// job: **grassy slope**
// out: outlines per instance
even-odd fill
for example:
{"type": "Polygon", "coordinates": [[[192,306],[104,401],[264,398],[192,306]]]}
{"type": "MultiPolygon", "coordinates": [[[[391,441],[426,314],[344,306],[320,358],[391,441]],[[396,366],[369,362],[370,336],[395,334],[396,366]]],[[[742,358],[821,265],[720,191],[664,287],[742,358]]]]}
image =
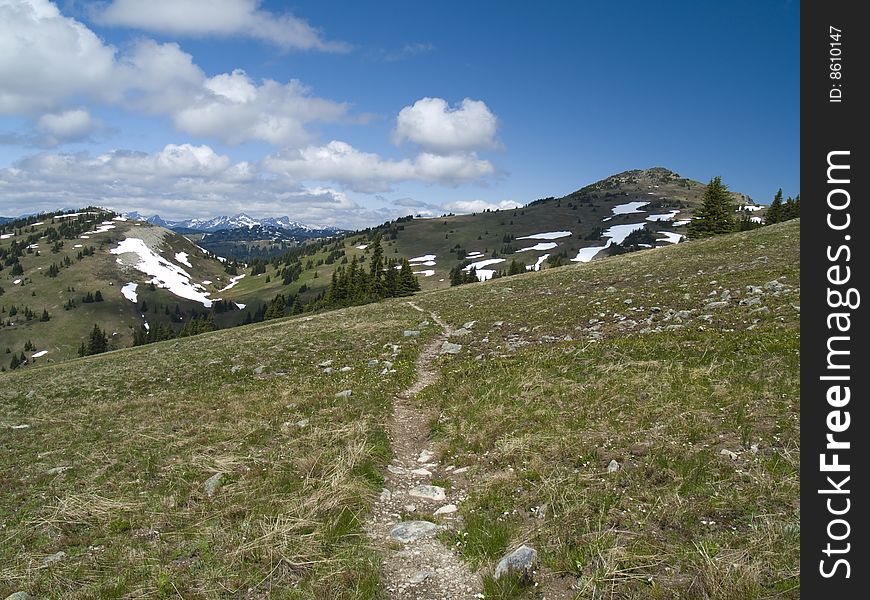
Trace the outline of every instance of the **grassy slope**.
{"type": "MultiPolygon", "coordinates": [[[[519,592],[534,598],[542,589],[588,597],[764,597],[779,592],[796,597],[799,531],[798,478],[799,223],[795,221],[752,232],[420,295],[416,301],[456,325],[477,319],[458,357],[443,358],[443,381],[423,392],[420,401],[441,406],[442,415],[432,427],[447,462],[471,465],[472,496],[461,508],[468,526],[449,540],[487,573],[501,552],[524,540],[541,550],[540,587],[519,592]],[[787,288],[750,294],[746,285],[763,285],[777,277],[787,288]],[[758,296],[770,312],[738,305],[738,300],[758,296]],[[704,309],[727,289],[734,295],[726,307],[704,309]],[[616,474],[604,470],[612,457],[623,466],[616,474]],[[668,310],[692,310],[680,323],[668,310]]],[[[281,597],[376,597],[378,559],[366,549],[356,520],[379,487],[377,470],[390,454],[383,427],[392,395],[410,380],[418,342],[401,334],[421,317],[399,300],[316,316],[288,319],[0,376],[0,523],[0,595],[23,587],[45,596],[111,597],[145,593],[205,598],[238,595],[281,597]],[[397,373],[383,377],[365,366],[368,358],[386,358],[383,343],[401,343],[397,373]],[[213,500],[205,496],[202,482],[219,469],[229,475],[213,500]],[[326,376],[314,365],[327,357],[354,370],[326,376]],[[43,558],[61,550],[68,556],[45,568],[43,558]],[[335,399],[335,391],[354,389],[351,399],[335,399]]]]}
{"type": "Polygon", "coordinates": [[[470,465],[476,492],[462,510],[469,521],[468,537],[458,538],[469,559],[488,566],[509,548],[526,541],[541,550],[548,587],[576,589],[580,597],[753,598],[777,594],[797,597],[799,550],[799,223],[792,222],[761,230],[596,262],[584,266],[505,279],[420,298],[421,306],[438,309],[449,322],[478,321],[464,341],[470,360],[448,364],[441,387],[427,389],[425,402],[440,404],[443,413],[433,429],[445,449],[445,462],[470,465]],[[746,285],[762,286],[776,277],[786,288],[750,294],[746,285]],[[705,308],[727,290],[733,295],[726,307],[705,308]],[[739,299],[761,297],[761,306],[739,306],[739,299]],[[599,319],[600,341],[594,341],[589,319],[599,319]],[[667,311],[693,310],[679,322],[667,311]],[[612,458],[622,465],[617,473],[605,472],[612,458]]]}
{"type": "Polygon", "coordinates": [[[393,394],[410,380],[418,340],[404,340],[402,330],[417,324],[420,313],[397,303],[320,316],[274,322],[111,353],[95,357],[4,375],[0,385],[2,436],[0,495],[0,596],[22,587],[40,596],[105,598],[149,594],[194,598],[244,595],[249,588],[276,598],[350,597],[377,584],[377,560],[360,541],[357,520],[380,483],[379,470],[390,451],[382,426],[393,394]],[[394,360],[397,372],[384,377],[366,364],[371,357],[394,360]],[[215,497],[208,498],[202,485],[215,472],[227,473],[215,497]],[[316,364],[328,359],[353,368],[347,373],[323,374],[316,364]],[[43,558],[61,550],[67,557],[50,568],[43,568],[43,558]],[[398,358],[392,358],[387,343],[402,344],[398,358]],[[351,388],[352,398],[335,398],[336,392],[351,388]],[[27,429],[9,429],[17,424],[30,424],[27,429]]]}

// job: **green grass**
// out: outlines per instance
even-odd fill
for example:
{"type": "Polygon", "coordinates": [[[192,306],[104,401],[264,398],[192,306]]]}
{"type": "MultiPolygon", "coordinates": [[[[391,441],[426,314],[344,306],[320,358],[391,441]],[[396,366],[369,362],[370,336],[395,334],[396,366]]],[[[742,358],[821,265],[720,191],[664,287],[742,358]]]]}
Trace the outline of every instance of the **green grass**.
{"type": "Polygon", "coordinates": [[[382,481],[380,473],[391,454],[384,427],[393,394],[409,383],[420,339],[404,339],[401,332],[419,322],[419,313],[399,301],[340,314],[291,319],[105,354],[55,367],[41,367],[4,375],[0,398],[3,450],[0,460],[0,516],[3,543],[0,552],[0,596],[23,588],[40,597],[106,598],[145,595],[208,598],[245,594],[249,590],[276,598],[379,598],[379,560],[362,537],[361,522],[382,481]],[[366,367],[368,358],[390,357],[398,372],[387,376],[366,367]],[[329,358],[352,371],[327,375],[315,365],[329,358]],[[217,471],[225,474],[213,498],[206,495],[203,483],[217,471]],[[51,566],[42,567],[43,558],[62,550],[67,556],[51,566]],[[384,344],[402,344],[396,359],[384,344]],[[334,396],[343,389],[353,389],[350,399],[334,396]]]}
{"type": "Polygon", "coordinates": [[[504,279],[451,292],[449,302],[435,294],[419,298],[420,305],[439,310],[451,322],[478,319],[471,336],[464,337],[468,359],[445,364],[441,385],[424,390],[422,401],[439,406],[442,415],[433,430],[450,462],[475,465],[471,497],[461,508],[467,527],[453,537],[472,564],[494,564],[504,551],[526,542],[537,548],[551,580],[570,580],[579,597],[755,598],[798,595],[799,536],[790,533],[799,522],[799,323],[798,222],[771,228],[543,273],[504,279]],[[769,313],[738,305],[737,299],[749,297],[746,285],[761,286],[777,277],[787,289],[760,294],[769,313]],[[696,310],[680,329],[665,331],[667,309],[696,310]],[[729,307],[707,310],[703,308],[727,289],[736,296],[729,307]],[[589,319],[600,319],[600,340],[589,335],[589,319]],[[606,465],[614,458],[621,468],[607,474],[606,465]],[[737,461],[721,453],[736,452],[737,461]]]}
{"type": "MultiPolygon", "coordinates": [[[[486,597],[516,598],[566,594],[582,598],[736,598],[797,597],[799,592],[799,221],[745,233],[418,295],[414,301],[456,326],[476,320],[459,356],[440,357],[441,379],[418,396],[421,405],[439,408],[431,429],[443,464],[468,465],[469,496],[459,507],[465,526],[441,536],[483,575],[486,597]],[[539,550],[535,585],[487,578],[500,557],[523,542],[539,550]],[[766,311],[737,302],[758,296],[766,311]],[[729,306],[705,309],[729,291],[729,306]],[[748,289],[776,279],[780,283],[760,292],[748,289]],[[612,459],[621,469],[606,472],[612,459]]],[[[106,598],[139,596],[205,598],[249,595],[279,598],[377,598],[385,596],[377,555],[360,526],[382,483],[381,472],[391,455],[385,428],[394,395],[412,381],[415,356],[436,329],[424,328],[421,338],[404,338],[401,332],[429,319],[399,300],[318,315],[290,318],[0,375],[0,596],[22,588],[40,597],[106,598]],[[370,358],[390,359],[398,373],[385,376],[365,365],[370,358]],[[215,495],[209,498],[202,485],[217,471],[225,474],[215,495]],[[352,371],[327,375],[316,364],[327,359],[352,371]],[[44,558],[65,551],[60,561],[43,566],[44,558]],[[334,397],[343,389],[353,389],[351,398],[334,397]],[[392,343],[402,345],[397,357],[390,356],[392,343]]]]}

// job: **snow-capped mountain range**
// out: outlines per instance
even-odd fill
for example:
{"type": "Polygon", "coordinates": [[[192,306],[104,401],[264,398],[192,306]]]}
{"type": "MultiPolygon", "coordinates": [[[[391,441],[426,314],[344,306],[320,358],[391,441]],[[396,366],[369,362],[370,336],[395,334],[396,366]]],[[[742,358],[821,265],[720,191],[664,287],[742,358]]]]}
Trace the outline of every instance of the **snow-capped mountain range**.
{"type": "Polygon", "coordinates": [[[184,220],[164,220],[158,215],[147,216],[135,212],[126,214],[128,218],[146,221],[164,227],[174,229],[187,229],[209,233],[226,230],[260,227],[268,227],[292,231],[337,233],[343,230],[335,227],[305,224],[291,219],[287,216],[259,218],[254,218],[242,213],[232,216],[220,216],[212,218],[196,218],[184,220]]]}

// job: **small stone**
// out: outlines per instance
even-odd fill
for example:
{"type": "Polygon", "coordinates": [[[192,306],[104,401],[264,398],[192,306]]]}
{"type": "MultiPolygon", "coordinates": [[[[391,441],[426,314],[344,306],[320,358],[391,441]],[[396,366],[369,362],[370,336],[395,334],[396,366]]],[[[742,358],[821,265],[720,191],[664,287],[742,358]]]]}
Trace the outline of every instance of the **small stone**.
{"type": "Polygon", "coordinates": [[[418,468],[411,471],[412,474],[420,476],[430,476],[432,475],[431,471],[428,470],[424,468],[418,468]]]}
{"type": "Polygon", "coordinates": [[[352,390],[348,389],[335,393],[335,397],[343,397],[347,398],[352,396],[352,390]]]}
{"type": "Polygon", "coordinates": [[[626,299],[622,302],[626,305],[630,305],[633,304],[633,300],[631,299],[626,299]]]}
{"type": "Polygon", "coordinates": [[[391,500],[392,496],[392,494],[390,490],[386,488],[383,488],[380,494],[379,498],[380,502],[387,502],[391,500]]]}
{"type": "Polygon", "coordinates": [[[499,327],[503,326],[504,322],[502,321],[497,321],[493,323],[494,328],[495,327],[499,327]]]}
{"type": "Polygon", "coordinates": [[[443,354],[451,354],[455,355],[459,353],[462,349],[462,345],[449,342],[445,341],[442,345],[440,353],[443,354]]]}
{"type": "Polygon", "coordinates": [[[753,443],[752,445],[751,443],[750,450],[754,453],[758,453],[759,449],[759,445],[757,443],[753,443]]]}
{"type": "Polygon", "coordinates": [[[443,487],[423,484],[424,485],[418,485],[412,488],[409,492],[410,496],[433,501],[444,501],[446,497],[445,489],[443,487]]]}
{"type": "Polygon", "coordinates": [[[68,470],[73,468],[70,466],[59,466],[47,470],[45,474],[51,475],[55,475],[63,473],[68,470]]]}
{"type": "Polygon", "coordinates": [[[296,422],[296,426],[299,428],[303,428],[307,427],[310,421],[310,419],[306,418],[300,420],[296,422]]]}
{"type": "Polygon", "coordinates": [[[253,370],[254,374],[261,374],[265,371],[266,367],[265,365],[259,365],[253,370]]]}
{"type": "Polygon", "coordinates": [[[476,320],[474,321],[470,321],[463,324],[462,328],[465,329],[470,330],[473,328],[477,321],[476,320]]]}
{"type": "Polygon", "coordinates": [[[235,373],[239,372],[242,368],[240,365],[233,365],[230,370],[231,373],[235,373]]]}
{"type": "Polygon", "coordinates": [[[334,360],[330,359],[317,364],[320,368],[324,368],[330,367],[333,361],[334,360]]]}
{"type": "Polygon", "coordinates": [[[427,521],[405,521],[399,523],[392,527],[389,533],[390,537],[403,543],[413,542],[421,539],[430,538],[436,534],[440,527],[434,523],[427,521]]]}
{"type": "Polygon", "coordinates": [[[407,513],[412,513],[416,512],[417,508],[415,504],[406,504],[403,506],[403,510],[407,513]]]}
{"type": "Polygon", "coordinates": [[[367,365],[368,368],[372,368],[377,366],[379,362],[377,359],[372,359],[368,360],[367,365]]]}
{"type": "Polygon", "coordinates": [[[43,565],[49,565],[61,561],[66,555],[65,551],[60,551],[56,553],[43,558],[43,565]]]}
{"type": "Polygon", "coordinates": [[[416,585],[422,583],[427,579],[435,574],[428,571],[422,571],[412,575],[409,579],[409,583],[412,585],[416,585]]]}
{"type": "Polygon", "coordinates": [[[224,472],[218,472],[213,475],[205,481],[204,486],[205,491],[208,497],[213,497],[217,490],[219,486],[224,475],[224,472]]]}
{"type": "Polygon", "coordinates": [[[712,310],[727,307],[730,303],[723,301],[715,301],[709,303],[705,306],[705,310],[712,310]]]}
{"type": "Polygon", "coordinates": [[[736,460],[740,457],[737,454],[732,451],[724,448],[720,450],[720,454],[724,456],[726,456],[732,460],[736,460]]]}
{"type": "Polygon", "coordinates": [[[461,474],[466,472],[467,470],[468,472],[469,467],[466,466],[464,467],[457,468],[452,472],[456,474],[461,474]]]}
{"type": "Polygon", "coordinates": [[[608,286],[605,290],[605,292],[610,293],[614,293],[617,291],[615,287],[613,286],[608,286]]]}
{"type": "Polygon", "coordinates": [[[537,551],[529,546],[523,545],[504,557],[497,564],[493,577],[497,580],[511,572],[517,572],[528,578],[537,556],[537,551]]]}
{"type": "Polygon", "coordinates": [[[448,504],[441,507],[434,512],[435,515],[451,514],[457,511],[458,507],[453,504],[448,504]]]}
{"type": "Polygon", "coordinates": [[[777,280],[773,280],[768,282],[764,285],[764,289],[770,291],[777,292],[782,291],[786,286],[777,280]]]}
{"type": "Polygon", "coordinates": [[[620,469],[620,465],[619,464],[615,459],[611,459],[607,466],[607,472],[610,473],[618,471],[620,469]]]}
{"type": "Polygon", "coordinates": [[[13,425],[12,424],[11,429],[16,430],[20,430],[29,428],[31,426],[28,424],[20,424],[18,425],[13,425]]]}
{"type": "Polygon", "coordinates": [[[17,591],[7,596],[5,600],[32,600],[35,598],[29,594],[25,591],[17,591]]]}
{"type": "Polygon", "coordinates": [[[339,369],[339,371],[343,373],[348,372],[349,372],[353,369],[349,366],[345,366],[339,369]]]}
{"type": "Polygon", "coordinates": [[[420,452],[417,458],[417,462],[422,464],[423,463],[427,463],[431,461],[434,457],[434,453],[428,450],[424,450],[420,452]]]}
{"type": "Polygon", "coordinates": [[[390,473],[398,475],[403,475],[407,472],[404,468],[390,464],[392,465],[387,465],[387,469],[390,473]]]}
{"type": "Polygon", "coordinates": [[[417,337],[421,334],[419,330],[404,330],[403,334],[405,338],[406,337],[417,337]]]}

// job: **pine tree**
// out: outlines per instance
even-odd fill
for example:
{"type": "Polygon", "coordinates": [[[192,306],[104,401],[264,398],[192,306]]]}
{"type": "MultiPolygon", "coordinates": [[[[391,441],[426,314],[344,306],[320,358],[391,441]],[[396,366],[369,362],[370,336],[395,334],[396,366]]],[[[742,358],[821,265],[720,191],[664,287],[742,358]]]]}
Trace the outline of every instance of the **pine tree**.
{"type": "Polygon", "coordinates": [[[768,209],[765,216],[765,220],[767,224],[772,224],[780,222],[783,220],[783,210],[782,197],[783,195],[781,187],[776,194],[772,203],[768,209]]]}
{"type": "Polygon", "coordinates": [[[694,239],[708,237],[734,231],[735,225],[733,217],[734,209],[727,188],[721,181],[721,177],[717,176],[712,179],[708,185],[703,197],[704,202],[687,228],[688,237],[694,239]]]}
{"type": "Polygon", "coordinates": [[[397,295],[402,296],[410,295],[420,290],[420,285],[418,279],[413,273],[412,269],[408,260],[407,259],[403,259],[399,273],[397,295]]]}
{"type": "Polygon", "coordinates": [[[50,320],[50,316],[46,309],[44,309],[42,315],[39,321],[46,322],[50,320]]]}

